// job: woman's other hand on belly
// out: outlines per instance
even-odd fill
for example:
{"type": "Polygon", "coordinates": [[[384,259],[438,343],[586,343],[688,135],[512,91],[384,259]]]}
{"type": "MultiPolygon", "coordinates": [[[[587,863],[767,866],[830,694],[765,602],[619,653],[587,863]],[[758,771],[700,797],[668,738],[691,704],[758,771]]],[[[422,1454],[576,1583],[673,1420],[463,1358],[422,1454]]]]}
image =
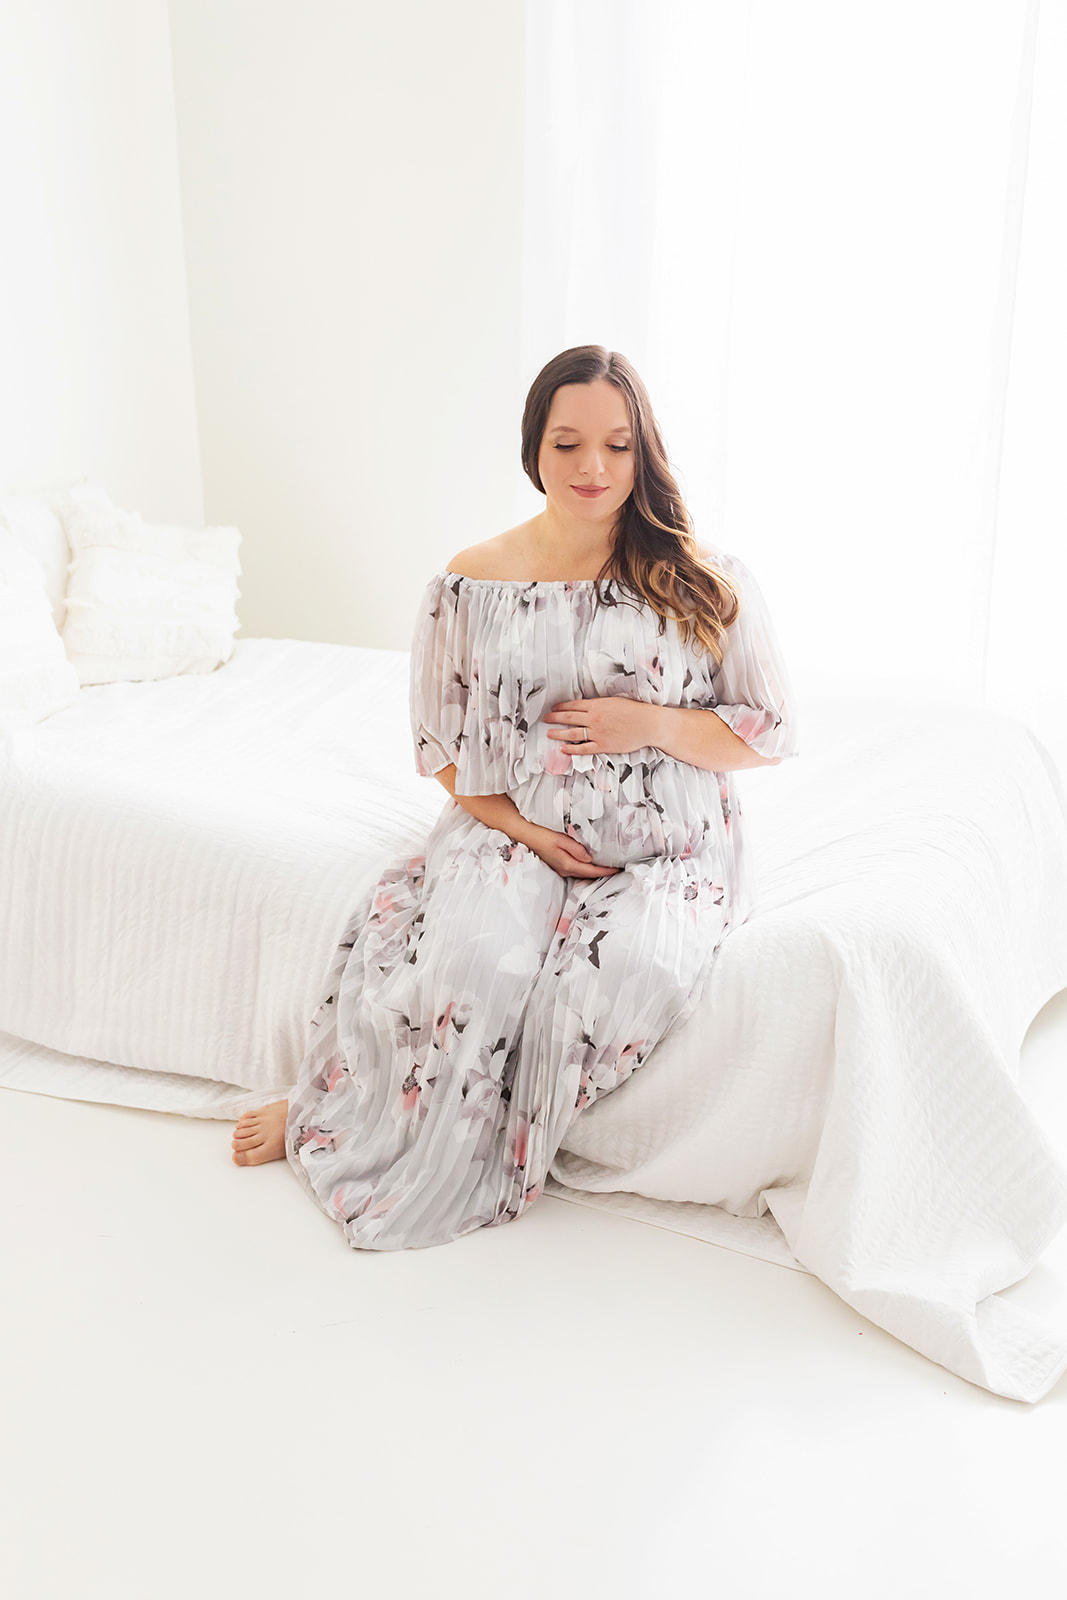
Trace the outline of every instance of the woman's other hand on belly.
{"type": "Polygon", "coordinates": [[[589,850],[579,841],[566,834],[544,827],[532,826],[523,840],[541,859],[562,877],[596,878],[612,875],[620,871],[619,867],[597,865],[593,861],[589,850]]]}

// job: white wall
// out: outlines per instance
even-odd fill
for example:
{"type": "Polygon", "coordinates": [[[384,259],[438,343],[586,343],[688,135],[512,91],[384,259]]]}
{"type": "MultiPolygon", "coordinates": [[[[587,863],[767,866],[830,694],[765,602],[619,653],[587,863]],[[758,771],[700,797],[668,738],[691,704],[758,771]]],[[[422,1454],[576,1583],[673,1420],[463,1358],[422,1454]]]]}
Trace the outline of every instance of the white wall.
{"type": "Polygon", "coordinates": [[[521,374],[519,357],[524,89],[522,0],[300,0],[170,0],[186,249],[207,520],[242,528],[242,634],[293,637],[407,649],[417,599],[430,575],[460,549],[512,525],[522,403],[533,373],[521,374]]]}
{"type": "Polygon", "coordinates": [[[0,492],[44,490],[86,476],[102,481],[118,501],[154,520],[201,521],[202,499],[181,230],[167,0],[4,0],[0,17],[0,492]]]}

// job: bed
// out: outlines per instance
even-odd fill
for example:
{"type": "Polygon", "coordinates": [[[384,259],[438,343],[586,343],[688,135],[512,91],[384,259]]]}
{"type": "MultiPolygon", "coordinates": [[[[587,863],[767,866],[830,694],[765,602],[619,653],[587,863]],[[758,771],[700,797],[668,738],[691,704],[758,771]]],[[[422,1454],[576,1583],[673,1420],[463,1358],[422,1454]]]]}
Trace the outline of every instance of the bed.
{"type": "MultiPolygon", "coordinates": [[[[737,775],[754,863],[755,909],[721,948],[691,1017],[664,1039],[638,1075],[578,1116],[553,1164],[547,1192],[577,1204],[600,1206],[812,1273],[873,1322],[973,1384],[1022,1401],[1039,1400],[1067,1367],[1067,1317],[1003,1295],[1043,1256],[1067,1220],[1067,1170],[1018,1089],[1019,1046],[1034,1015],[1067,984],[1067,801],[1048,749],[1017,719],[977,708],[821,699],[803,703],[801,759],[737,775]]],[[[408,722],[408,652],[247,638],[215,672],[83,688],[76,703],[0,739],[0,1086],[226,1120],[288,1091],[346,915],[394,855],[415,853],[448,796],[414,769],[408,722]]]]}

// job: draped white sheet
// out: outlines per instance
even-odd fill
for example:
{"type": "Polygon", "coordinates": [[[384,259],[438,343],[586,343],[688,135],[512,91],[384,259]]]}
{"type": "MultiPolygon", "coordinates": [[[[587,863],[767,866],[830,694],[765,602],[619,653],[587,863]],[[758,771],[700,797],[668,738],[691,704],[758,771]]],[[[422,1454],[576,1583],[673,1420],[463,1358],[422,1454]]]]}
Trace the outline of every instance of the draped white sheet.
{"type": "MultiPolygon", "coordinates": [[[[835,0],[531,0],[529,6],[522,386],[560,349],[595,341],[625,352],[645,378],[696,526],[715,544],[744,552],[761,574],[796,681],[810,692],[938,695],[1015,713],[1039,733],[1067,771],[1067,671],[1062,664],[1060,598],[1067,588],[1067,476],[1060,467],[1067,422],[1067,120],[1067,8],[1023,0],[907,0],[888,8],[835,0]]],[[[516,510],[526,516],[542,502],[521,478],[516,510]]]]}

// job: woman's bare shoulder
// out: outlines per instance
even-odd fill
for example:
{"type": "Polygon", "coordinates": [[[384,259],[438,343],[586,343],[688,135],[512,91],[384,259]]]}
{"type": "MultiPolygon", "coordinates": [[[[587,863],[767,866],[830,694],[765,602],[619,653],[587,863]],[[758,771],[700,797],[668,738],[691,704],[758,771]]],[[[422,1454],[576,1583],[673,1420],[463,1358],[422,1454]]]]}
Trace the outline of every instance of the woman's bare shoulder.
{"type": "Polygon", "coordinates": [[[449,560],[445,569],[455,574],[476,579],[506,579],[516,575],[522,578],[520,537],[525,528],[524,524],[463,550],[449,560]]]}

